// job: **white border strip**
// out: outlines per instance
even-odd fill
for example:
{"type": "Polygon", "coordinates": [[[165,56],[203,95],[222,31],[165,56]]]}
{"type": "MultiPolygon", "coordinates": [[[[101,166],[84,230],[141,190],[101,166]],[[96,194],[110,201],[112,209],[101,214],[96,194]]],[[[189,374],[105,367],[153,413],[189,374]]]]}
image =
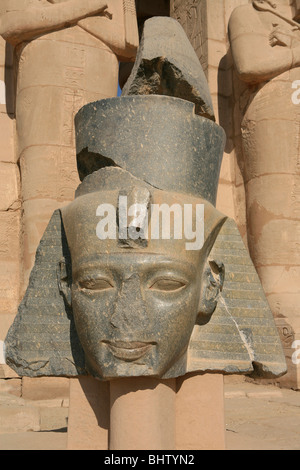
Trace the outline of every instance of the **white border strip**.
{"type": "Polygon", "coordinates": [[[0,104],[4,104],[5,106],[6,102],[6,89],[4,81],[0,80],[0,104]]]}
{"type": "Polygon", "coordinates": [[[5,346],[4,341],[1,341],[0,339],[0,364],[6,364],[5,357],[5,346]]]}

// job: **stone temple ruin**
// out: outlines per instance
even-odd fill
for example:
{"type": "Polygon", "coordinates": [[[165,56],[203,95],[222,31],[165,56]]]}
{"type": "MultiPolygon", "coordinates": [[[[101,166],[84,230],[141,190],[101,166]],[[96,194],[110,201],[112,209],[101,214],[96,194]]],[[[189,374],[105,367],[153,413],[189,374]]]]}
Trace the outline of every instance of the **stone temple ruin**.
{"type": "MultiPolygon", "coordinates": [[[[4,349],[1,380],[24,381],[37,386],[42,381],[65,381],[70,387],[68,448],[123,449],[181,449],[188,434],[205,435],[205,448],[224,448],[224,411],[222,400],[224,376],[247,376],[298,389],[298,367],[295,358],[299,318],[299,262],[298,171],[298,107],[286,97],[297,80],[299,30],[298,19],[299,4],[279,1],[276,9],[269,1],[241,2],[233,11],[225,0],[153,2],[149,7],[142,1],[94,1],[84,6],[77,0],[45,2],[17,2],[15,7],[5,4],[0,11],[0,30],[5,48],[5,97],[1,110],[6,152],[0,164],[3,172],[3,250],[3,312],[0,317],[0,336],[4,349]],[[207,426],[193,423],[187,431],[185,424],[203,403],[203,391],[212,393],[212,404],[206,408],[204,422],[217,413],[214,435],[207,434],[207,426]],[[167,233],[156,231],[156,208],[169,207],[167,233]],[[190,233],[200,238],[200,218],[203,230],[201,243],[189,251],[190,233]],[[141,429],[135,426],[143,415],[148,424],[141,429]],[[86,425],[94,437],[80,437],[86,425]],[[247,36],[256,30],[251,48],[247,36]],[[123,93],[117,97],[118,77],[123,93]],[[185,223],[188,207],[190,216],[187,228],[185,223]],[[82,418],[79,409],[89,410],[82,418]]],[[[200,446],[190,438],[189,446],[200,446]]]]}

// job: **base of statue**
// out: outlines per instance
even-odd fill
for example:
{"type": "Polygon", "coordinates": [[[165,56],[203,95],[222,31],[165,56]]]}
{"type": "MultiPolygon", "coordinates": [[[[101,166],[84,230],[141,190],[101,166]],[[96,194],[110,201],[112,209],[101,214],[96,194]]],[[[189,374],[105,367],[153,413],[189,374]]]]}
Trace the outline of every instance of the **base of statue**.
{"type": "Polygon", "coordinates": [[[68,434],[68,450],[225,450],[225,429],[223,376],[218,374],[190,374],[178,379],[162,380],[147,378],[116,379],[109,382],[100,382],[91,377],[82,377],[70,380],[70,400],[68,434]]]}

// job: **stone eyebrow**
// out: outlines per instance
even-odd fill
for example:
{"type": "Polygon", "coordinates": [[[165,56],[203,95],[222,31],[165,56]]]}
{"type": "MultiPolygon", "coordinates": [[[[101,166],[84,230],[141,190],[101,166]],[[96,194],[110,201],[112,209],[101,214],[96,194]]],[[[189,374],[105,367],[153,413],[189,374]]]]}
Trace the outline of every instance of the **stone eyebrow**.
{"type": "MultiPolygon", "coordinates": [[[[127,271],[128,269],[128,257],[129,253],[118,253],[115,259],[112,254],[108,256],[104,255],[102,258],[90,260],[90,257],[81,261],[77,268],[76,267],[72,275],[77,276],[86,273],[90,273],[97,274],[100,268],[103,273],[108,273],[112,268],[119,272],[121,269],[120,258],[124,258],[124,267],[126,260],[127,271]]],[[[178,269],[187,273],[194,272],[195,268],[191,263],[184,261],[165,257],[156,253],[146,254],[141,252],[139,253],[134,253],[135,259],[135,264],[139,266],[146,266],[148,267],[152,265],[154,270],[157,269],[165,269],[170,267],[174,270],[178,269]]],[[[134,263],[129,263],[131,267],[134,263]]]]}

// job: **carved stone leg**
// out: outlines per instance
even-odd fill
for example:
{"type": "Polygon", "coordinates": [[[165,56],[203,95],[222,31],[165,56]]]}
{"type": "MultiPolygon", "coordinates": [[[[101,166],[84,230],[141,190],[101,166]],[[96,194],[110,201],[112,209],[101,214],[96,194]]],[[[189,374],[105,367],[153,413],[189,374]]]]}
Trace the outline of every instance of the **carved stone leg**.
{"type": "Polygon", "coordinates": [[[291,357],[295,351],[293,347],[294,341],[298,341],[300,336],[300,295],[299,291],[300,271],[299,241],[300,237],[300,180],[299,171],[300,157],[298,144],[300,136],[300,113],[299,106],[294,105],[290,97],[291,84],[299,77],[299,69],[295,69],[274,79],[263,87],[257,94],[248,109],[243,122],[243,142],[246,177],[245,187],[247,210],[248,239],[251,256],[263,286],[268,301],[276,321],[288,363],[288,374],[279,381],[287,387],[300,388],[300,367],[293,364],[291,357]]]}

